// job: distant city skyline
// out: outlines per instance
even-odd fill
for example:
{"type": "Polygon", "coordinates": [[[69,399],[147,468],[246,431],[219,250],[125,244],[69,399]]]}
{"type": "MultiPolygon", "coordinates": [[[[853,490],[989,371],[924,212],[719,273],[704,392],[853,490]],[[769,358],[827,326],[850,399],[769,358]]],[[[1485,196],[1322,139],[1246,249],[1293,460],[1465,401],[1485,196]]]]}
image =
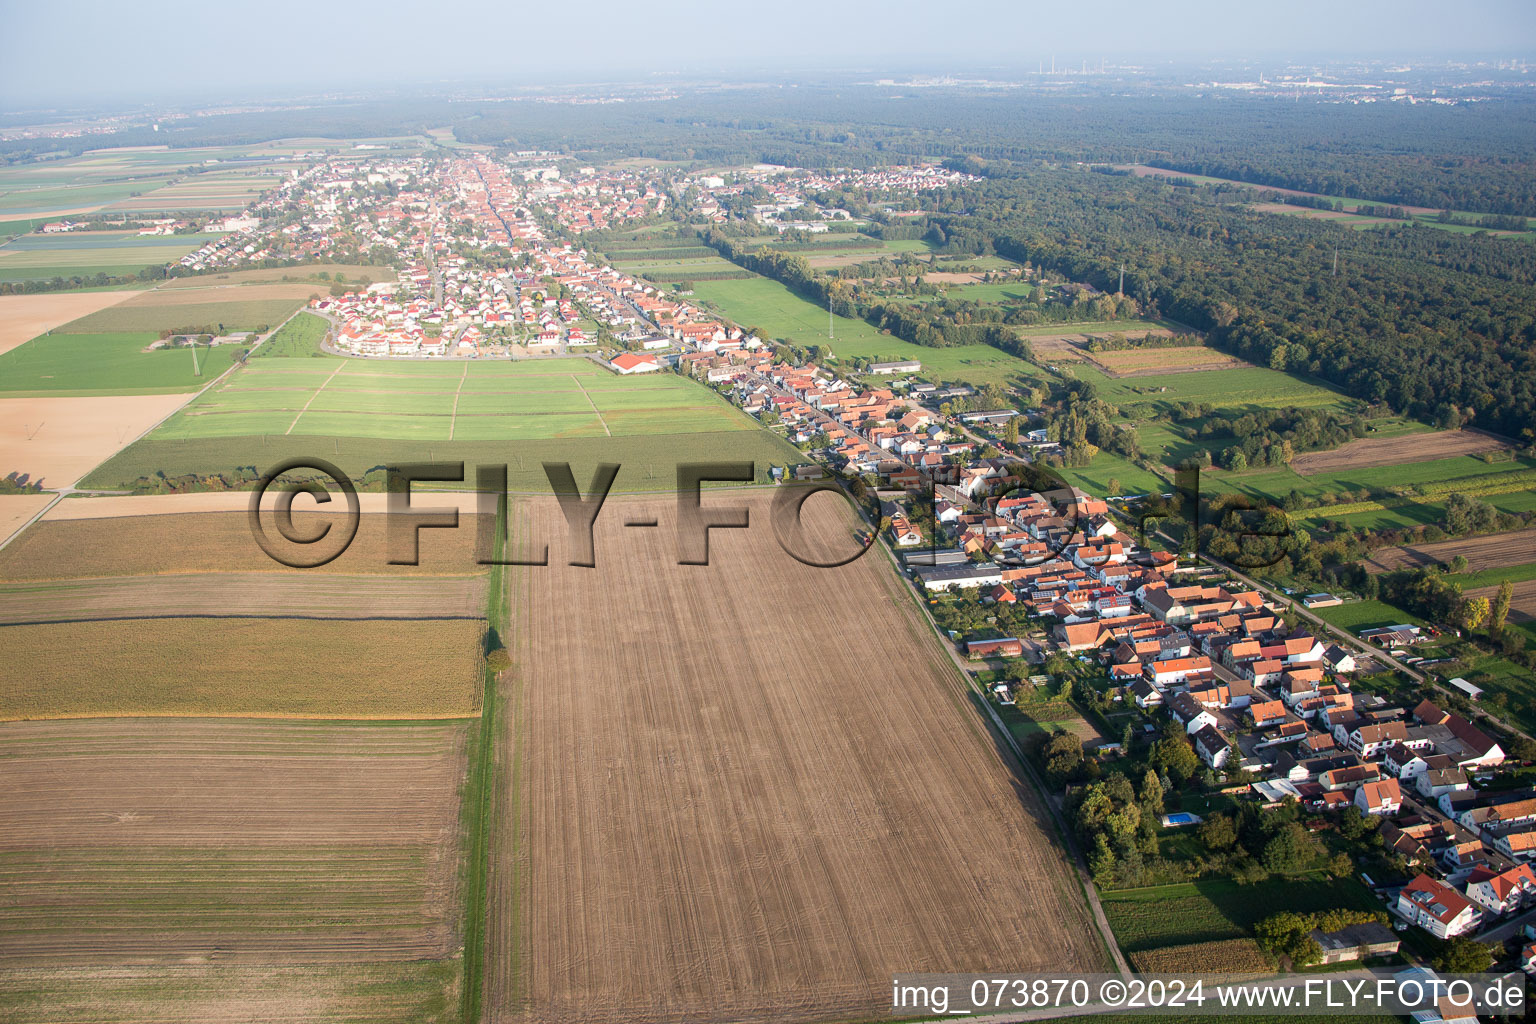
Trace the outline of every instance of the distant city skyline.
{"type": "Polygon", "coordinates": [[[0,14],[9,44],[0,68],[0,109],[15,110],[39,106],[207,96],[255,98],[265,93],[419,87],[457,83],[513,83],[635,80],[649,75],[931,70],[962,75],[968,68],[1025,71],[1056,60],[1059,71],[1110,61],[1150,63],[1168,61],[1331,59],[1399,57],[1416,60],[1476,57],[1536,60],[1536,5],[1526,0],[1487,0],[1455,8],[1429,0],[1345,3],[1298,0],[1280,11],[1199,0],[1171,5],[1101,2],[1088,18],[1081,8],[1056,4],[979,2],[951,12],[909,0],[832,4],[790,0],[760,7],[730,7],[694,2],[554,4],[445,2],[426,6],[387,1],[346,9],[286,0],[250,5],[171,2],[131,8],[94,0],[40,4],[2,0],[0,14]]]}

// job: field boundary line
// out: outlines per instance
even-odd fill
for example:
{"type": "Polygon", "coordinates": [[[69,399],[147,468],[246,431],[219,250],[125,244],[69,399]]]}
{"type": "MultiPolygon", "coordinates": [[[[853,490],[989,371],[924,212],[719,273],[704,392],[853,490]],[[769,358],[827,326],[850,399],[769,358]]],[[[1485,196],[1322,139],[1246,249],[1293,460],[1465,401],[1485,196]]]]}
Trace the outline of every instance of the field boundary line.
{"type": "Polygon", "coordinates": [[[455,392],[453,404],[450,416],[450,427],[448,440],[452,441],[454,437],[457,409],[465,380],[467,379],[467,373],[468,361],[464,361],[463,367],[460,380],[455,392]]]}
{"type": "Polygon", "coordinates": [[[571,378],[575,383],[589,403],[594,413],[603,427],[607,436],[612,437],[613,435],[607,424],[605,419],[593,400],[591,396],[581,384],[579,380],[575,374],[570,374],[571,378]]]}
{"type": "Polygon", "coordinates": [[[337,367],[313,393],[296,415],[288,429],[283,432],[285,436],[289,435],[297,425],[300,419],[318,396],[325,388],[348,364],[344,360],[337,367]]]}

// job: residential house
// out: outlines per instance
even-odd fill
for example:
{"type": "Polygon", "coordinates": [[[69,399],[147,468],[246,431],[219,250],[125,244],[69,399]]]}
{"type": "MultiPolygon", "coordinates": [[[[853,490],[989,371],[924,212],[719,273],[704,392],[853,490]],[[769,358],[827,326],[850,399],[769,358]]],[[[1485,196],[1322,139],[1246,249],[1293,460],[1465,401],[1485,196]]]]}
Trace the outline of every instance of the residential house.
{"type": "Polygon", "coordinates": [[[1398,779],[1388,778],[1380,781],[1363,783],[1356,791],[1353,803],[1363,812],[1370,815],[1386,815],[1395,814],[1402,806],[1402,795],[1398,779]]]}
{"type": "Polygon", "coordinates": [[[1536,900],[1536,875],[1529,864],[1522,863],[1514,867],[1496,873],[1490,869],[1482,868],[1475,869],[1467,879],[1465,889],[1467,897],[1490,915],[1497,916],[1517,911],[1527,904],[1536,900]]]}
{"type": "Polygon", "coordinates": [[[1399,894],[1396,910],[1403,917],[1441,939],[1466,934],[1479,926],[1482,915],[1473,903],[1450,887],[1421,872],[1399,894]]]}

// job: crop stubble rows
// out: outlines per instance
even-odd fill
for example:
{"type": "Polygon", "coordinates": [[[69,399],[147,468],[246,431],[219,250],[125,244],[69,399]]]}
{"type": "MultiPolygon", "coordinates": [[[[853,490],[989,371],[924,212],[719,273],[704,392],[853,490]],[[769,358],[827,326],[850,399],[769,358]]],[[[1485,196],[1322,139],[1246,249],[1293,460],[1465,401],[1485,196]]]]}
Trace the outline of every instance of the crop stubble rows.
{"type": "MultiPolygon", "coordinates": [[[[677,566],[668,504],[626,503],[598,518],[598,569],[564,566],[559,513],[546,503],[523,505],[531,536],[552,538],[551,567],[513,571],[513,636],[523,638],[513,690],[522,791],[495,872],[523,877],[526,908],[509,928],[506,908],[493,903],[488,1000],[491,1020],[820,1019],[885,1012],[892,971],[1098,969],[1104,954],[1071,870],[1033,790],[1012,777],[890,569],[876,553],[837,571],[808,568],[780,551],[769,528],[767,494],[712,494],[709,504],[751,503],[753,529],[714,532],[709,567],[677,566]],[[655,510],[659,530],[625,529],[622,521],[655,510]],[[510,968],[509,940],[520,943],[524,976],[510,968]]],[[[847,536],[852,520],[825,495],[805,506],[817,537],[847,536]]]]}

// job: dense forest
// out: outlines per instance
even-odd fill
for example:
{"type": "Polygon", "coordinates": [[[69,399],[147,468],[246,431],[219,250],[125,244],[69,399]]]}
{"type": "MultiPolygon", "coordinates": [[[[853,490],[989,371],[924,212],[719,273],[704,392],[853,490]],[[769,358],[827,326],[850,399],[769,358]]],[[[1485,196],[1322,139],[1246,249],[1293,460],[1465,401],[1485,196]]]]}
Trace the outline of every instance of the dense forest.
{"type": "Polygon", "coordinates": [[[1260,365],[1322,376],[1356,397],[1446,426],[1469,422],[1529,440],[1536,425],[1536,301],[1536,248],[1523,241],[1464,236],[1413,226],[1361,232],[1325,222],[1271,216],[1220,203],[1220,196],[1149,181],[1025,165],[965,163],[989,176],[985,184],[942,196],[933,222],[953,250],[989,251],[1113,291],[1123,261],[1127,292],[1145,309],[1210,332],[1213,344],[1260,365]],[[1339,271],[1332,272],[1333,253],[1339,253],[1339,271]]]}
{"type": "Polygon", "coordinates": [[[689,89],[667,98],[631,97],[625,103],[571,104],[530,97],[512,100],[421,99],[327,104],[169,120],[155,133],[148,125],[69,140],[17,140],[0,143],[0,160],[20,160],[105,146],[162,144],[174,147],[245,144],[287,137],[347,138],[419,135],[434,127],[451,126],[459,141],[563,153],[588,161],[632,155],[719,164],[766,162],[811,167],[857,167],[968,155],[988,160],[1123,163],[1138,161],[1173,169],[1379,202],[1503,214],[1536,215],[1536,103],[1518,100],[1468,105],[1295,103],[1271,98],[1020,94],[1010,90],[904,90],[894,87],[807,84],[796,88],[689,89]]]}

